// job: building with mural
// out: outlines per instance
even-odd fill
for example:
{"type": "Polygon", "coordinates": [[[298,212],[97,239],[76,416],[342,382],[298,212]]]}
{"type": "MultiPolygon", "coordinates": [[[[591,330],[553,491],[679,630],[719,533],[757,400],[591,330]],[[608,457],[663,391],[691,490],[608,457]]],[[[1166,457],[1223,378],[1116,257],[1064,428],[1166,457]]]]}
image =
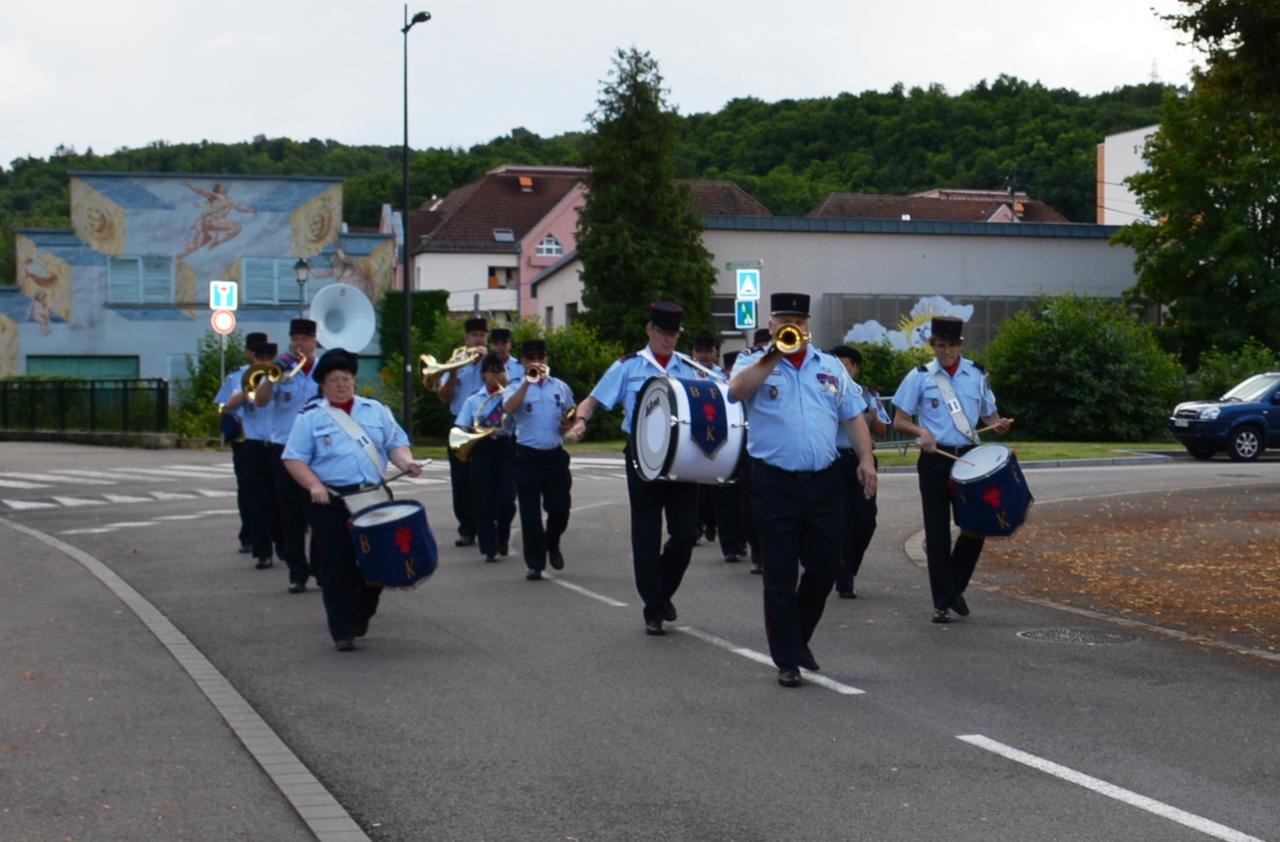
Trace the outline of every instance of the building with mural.
{"type": "MultiPolygon", "coordinates": [[[[183,379],[200,337],[210,330],[209,281],[224,280],[238,284],[238,331],[262,331],[285,348],[289,321],[324,287],[337,282],[354,286],[375,303],[394,281],[396,259],[394,235],[348,233],[343,222],[342,181],[334,178],[78,172],[70,174],[71,229],[18,229],[15,233],[17,278],[14,286],[0,288],[0,373],[183,379]],[[302,258],[311,266],[305,287],[297,283],[293,267],[302,258]]],[[[367,348],[352,349],[368,357],[380,354],[376,336],[367,348]]]]}

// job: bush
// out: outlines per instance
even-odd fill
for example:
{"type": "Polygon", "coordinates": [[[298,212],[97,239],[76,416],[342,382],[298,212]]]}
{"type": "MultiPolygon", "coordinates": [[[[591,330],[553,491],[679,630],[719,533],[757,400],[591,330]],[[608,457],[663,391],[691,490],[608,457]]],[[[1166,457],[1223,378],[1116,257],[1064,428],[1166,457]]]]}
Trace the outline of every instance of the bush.
{"type": "Polygon", "coordinates": [[[985,351],[990,380],[1003,416],[1017,419],[1017,431],[1029,438],[1087,441],[1141,441],[1159,433],[1182,387],[1182,371],[1172,356],[1160,350],[1153,331],[1118,304],[1101,298],[1066,296],[1045,297],[1001,324],[997,334],[985,351]]]}
{"type": "Polygon", "coordinates": [[[1263,372],[1280,370],[1280,355],[1251,337],[1244,346],[1234,351],[1224,351],[1215,346],[1201,356],[1199,369],[1191,378],[1187,397],[1208,400],[1216,399],[1249,376],[1263,372]]]}
{"type": "Polygon", "coordinates": [[[886,404],[890,401],[903,379],[912,369],[933,359],[933,353],[927,348],[915,348],[902,351],[896,350],[886,342],[882,344],[860,343],[850,343],[850,347],[854,347],[861,353],[863,360],[858,379],[859,383],[876,390],[886,404]]]}
{"type": "MultiPolygon", "coordinates": [[[[195,357],[187,360],[188,378],[176,385],[176,400],[170,415],[170,427],[172,432],[185,437],[219,437],[219,413],[214,398],[221,386],[219,360],[221,341],[219,335],[207,330],[198,341],[195,357]]],[[[244,349],[241,334],[237,330],[227,337],[224,360],[226,374],[231,372],[244,363],[244,349]]]]}

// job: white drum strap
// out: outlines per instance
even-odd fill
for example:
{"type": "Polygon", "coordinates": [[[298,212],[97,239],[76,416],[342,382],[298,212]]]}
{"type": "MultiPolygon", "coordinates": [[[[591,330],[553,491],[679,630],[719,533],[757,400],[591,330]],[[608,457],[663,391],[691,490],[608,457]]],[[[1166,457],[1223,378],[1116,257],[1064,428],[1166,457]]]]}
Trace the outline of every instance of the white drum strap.
{"type": "Polygon", "coordinates": [[[701,364],[695,359],[680,352],[676,351],[674,355],[681,359],[692,367],[707,375],[709,378],[720,381],[724,383],[728,383],[727,377],[701,364]]]}
{"type": "Polygon", "coordinates": [[[386,467],[381,455],[374,445],[361,425],[345,412],[331,405],[326,399],[322,404],[336,424],[356,442],[376,469],[381,483],[386,467]]]}
{"type": "Polygon", "coordinates": [[[953,388],[949,377],[935,359],[928,364],[934,381],[942,394],[948,412],[956,429],[967,439],[977,445],[980,440],[963,412],[963,408],[953,388]]]}

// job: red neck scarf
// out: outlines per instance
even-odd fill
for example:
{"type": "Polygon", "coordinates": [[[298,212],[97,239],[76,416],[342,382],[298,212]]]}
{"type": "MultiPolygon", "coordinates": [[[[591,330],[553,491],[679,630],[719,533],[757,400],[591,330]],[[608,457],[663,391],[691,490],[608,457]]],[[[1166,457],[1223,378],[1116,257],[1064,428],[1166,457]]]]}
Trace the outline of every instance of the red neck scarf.
{"type": "Polygon", "coordinates": [[[960,359],[958,356],[954,364],[950,366],[943,366],[944,370],[949,374],[947,375],[954,377],[958,369],[960,363],[960,359]]]}
{"type": "Polygon", "coordinates": [[[349,415],[352,413],[354,402],[354,396],[346,402],[338,402],[330,401],[331,405],[344,411],[349,415]]]}
{"type": "Polygon", "coordinates": [[[492,385],[486,384],[486,390],[488,395],[491,396],[497,393],[503,389],[501,387],[492,385]]]}
{"type": "Polygon", "coordinates": [[[654,353],[653,356],[663,369],[667,368],[672,355],[669,354],[664,356],[654,353]]]}
{"type": "Polygon", "coordinates": [[[793,354],[787,356],[784,358],[797,369],[801,367],[805,360],[807,355],[807,347],[805,347],[793,354]]]}

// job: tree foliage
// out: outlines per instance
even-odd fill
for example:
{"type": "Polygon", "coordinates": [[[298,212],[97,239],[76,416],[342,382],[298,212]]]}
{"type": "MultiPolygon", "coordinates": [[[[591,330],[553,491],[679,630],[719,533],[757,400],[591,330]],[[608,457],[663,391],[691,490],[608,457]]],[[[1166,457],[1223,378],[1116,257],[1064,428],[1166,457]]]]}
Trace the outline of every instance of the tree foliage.
{"type": "Polygon", "coordinates": [[[1280,5],[1273,0],[1179,0],[1186,10],[1162,16],[1175,27],[1190,35],[1193,43],[1204,53],[1208,70],[1203,80],[1225,95],[1246,99],[1256,107],[1273,108],[1280,99],[1280,63],[1276,62],[1275,50],[1280,41],[1280,5]]]}
{"type": "Polygon", "coordinates": [[[674,301],[685,309],[685,327],[694,332],[711,327],[710,304],[715,275],[708,252],[701,242],[702,222],[688,212],[688,193],[675,185],[673,157],[679,129],[675,113],[667,108],[656,60],[634,49],[627,52],[619,50],[590,120],[595,130],[584,153],[584,162],[589,168],[586,199],[578,220],[577,251],[582,263],[584,317],[600,334],[621,339],[628,348],[644,344],[648,305],[655,300],[674,301]]]}
{"type": "Polygon", "coordinates": [[[1240,382],[1253,375],[1270,371],[1280,371],[1280,354],[1251,338],[1242,347],[1233,351],[1225,351],[1216,347],[1210,349],[1201,356],[1199,369],[1191,376],[1186,398],[1210,400],[1218,398],[1240,382]]]}
{"type": "Polygon", "coordinates": [[[995,338],[984,349],[987,368],[1003,416],[1016,419],[1018,432],[1032,438],[1083,441],[1142,441],[1159,432],[1182,387],[1182,370],[1173,358],[1161,349],[1151,328],[1139,322],[1126,308],[1102,298],[1068,296],[1046,297],[1002,323],[995,338]]]}
{"type": "Polygon", "coordinates": [[[170,413],[170,430],[180,436],[198,438],[211,438],[220,436],[218,407],[212,401],[221,386],[220,376],[222,372],[229,374],[244,363],[243,338],[238,330],[227,336],[224,350],[220,336],[209,329],[199,338],[194,355],[187,358],[187,379],[178,382],[175,387],[176,397],[170,413]]]}

